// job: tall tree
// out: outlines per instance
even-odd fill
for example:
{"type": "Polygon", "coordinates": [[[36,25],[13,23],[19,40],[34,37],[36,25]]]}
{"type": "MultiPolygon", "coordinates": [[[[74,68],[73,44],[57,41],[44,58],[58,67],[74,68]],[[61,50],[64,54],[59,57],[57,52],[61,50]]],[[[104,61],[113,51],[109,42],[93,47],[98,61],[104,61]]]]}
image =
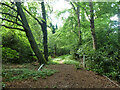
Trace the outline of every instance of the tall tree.
{"type": "MultiPolygon", "coordinates": [[[[57,29],[58,29],[56,24],[56,28],[52,23],[50,23],[50,27],[52,31],[52,34],[55,34],[56,30],[57,29]]],[[[56,58],[57,51],[57,47],[55,42],[54,47],[54,55],[56,58]]]]}
{"type": "Polygon", "coordinates": [[[93,43],[93,49],[96,50],[97,48],[97,43],[95,30],[94,22],[94,18],[93,5],[92,0],[91,1],[90,3],[89,1],[90,13],[90,25],[92,37],[93,43]]]}
{"type": "Polygon", "coordinates": [[[34,15],[24,7],[23,8],[24,10],[36,20],[41,27],[42,29],[43,35],[43,39],[44,53],[44,57],[46,60],[47,62],[48,60],[48,50],[47,37],[47,26],[46,13],[44,2],[43,0],[41,3],[42,14],[42,18],[39,18],[42,20],[40,20],[34,15]]]}
{"type": "MultiPolygon", "coordinates": [[[[48,60],[48,50],[47,37],[47,26],[46,13],[44,2],[44,1],[41,2],[42,16],[42,20],[40,20],[29,11],[24,7],[23,8],[24,10],[36,20],[41,27],[42,29],[43,35],[43,39],[44,53],[44,57],[46,60],[47,62],[48,60]]],[[[41,18],[40,17],[40,19],[41,19],[41,18]]]]}
{"type": "Polygon", "coordinates": [[[34,38],[29,25],[27,21],[26,17],[21,7],[21,3],[20,2],[16,2],[17,11],[15,8],[8,5],[4,3],[0,3],[1,4],[8,7],[14,11],[15,12],[17,12],[17,16],[12,15],[9,13],[3,13],[2,11],[2,14],[8,15],[8,16],[16,18],[16,22],[5,18],[0,18],[0,19],[4,20],[8,22],[10,22],[19,26],[22,26],[24,29],[14,27],[1,24],[3,25],[1,26],[3,26],[10,29],[15,29],[23,31],[25,31],[27,37],[30,43],[31,47],[35,54],[38,59],[39,63],[41,64],[46,63],[46,61],[43,56],[37,45],[37,44],[34,38]],[[17,22],[18,19],[22,24],[22,25],[17,22]],[[19,15],[20,17],[21,18],[18,17],[19,15]]]}
{"type": "Polygon", "coordinates": [[[42,20],[42,25],[41,25],[43,33],[43,38],[44,52],[45,58],[48,62],[48,51],[47,38],[47,27],[46,14],[45,8],[44,1],[41,3],[42,12],[42,16],[44,20],[42,20]]]}
{"type": "Polygon", "coordinates": [[[27,36],[32,48],[35,53],[35,55],[36,55],[38,59],[40,64],[45,63],[45,60],[41,52],[38,47],[36,42],[35,41],[34,37],[33,36],[30,28],[25,15],[21,7],[21,3],[20,2],[16,2],[17,9],[18,13],[20,16],[22,20],[22,24],[24,25],[24,29],[26,33],[26,37],[27,36]]]}
{"type": "Polygon", "coordinates": [[[77,49],[77,51],[79,47],[82,43],[82,40],[80,27],[80,8],[79,3],[80,2],[76,3],[75,2],[73,4],[71,1],[71,4],[74,10],[77,17],[78,30],[78,34],[79,38],[77,49]],[[77,7],[76,6],[76,9],[74,4],[75,3],[77,7]]]}
{"type": "MultiPolygon", "coordinates": [[[[120,42],[120,0],[118,3],[118,42],[120,42]]],[[[120,47],[118,47],[118,56],[120,60],[120,47]]]]}

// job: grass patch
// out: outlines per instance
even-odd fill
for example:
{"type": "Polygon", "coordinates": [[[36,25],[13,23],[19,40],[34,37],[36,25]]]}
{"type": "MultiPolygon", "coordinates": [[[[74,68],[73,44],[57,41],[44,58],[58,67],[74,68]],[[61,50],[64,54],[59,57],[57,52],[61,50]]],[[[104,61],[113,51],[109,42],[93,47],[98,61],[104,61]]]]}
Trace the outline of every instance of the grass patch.
{"type": "Polygon", "coordinates": [[[26,69],[4,69],[2,72],[2,78],[3,76],[5,83],[7,81],[20,80],[31,78],[35,80],[36,80],[40,77],[45,78],[46,76],[50,76],[54,74],[56,71],[57,70],[43,69],[41,70],[43,71],[38,71],[26,69]]]}
{"type": "Polygon", "coordinates": [[[71,64],[75,65],[77,69],[82,68],[80,66],[80,62],[73,59],[72,55],[64,55],[59,57],[62,57],[64,62],[62,63],[65,64],[71,64]]]}
{"type": "Polygon", "coordinates": [[[52,65],[56,64],[59,64],[59,62],[55,60],[48,60],[50,61],[46,64],[54,64],[52,65]]]}
{"type": "Polygon", "coordinates": [[[82,68],[80,66],[80,62],[75,60],[74,60],[72,55],[62,55],[64,56],[60,56],[56,58],[49,60],[48,64],[59,64],[60,61],[63,61],[63,64],[71,64],[75,65],[77,69],[82,68]]]}
{"type": "Polygon", "coordinates": [[[74,60],[64,60],[64,62],[62,63],[66,64],[70,64],[79,65],[79,62],[74,60]]]}
{"type": "Polygon", "coordinates": [[[66,60],[62,63],[67,64],[72,64],[76,66],[76,69],[79,69],[80,67],[80,62],[79,61],[71,60],[66,60]]]}

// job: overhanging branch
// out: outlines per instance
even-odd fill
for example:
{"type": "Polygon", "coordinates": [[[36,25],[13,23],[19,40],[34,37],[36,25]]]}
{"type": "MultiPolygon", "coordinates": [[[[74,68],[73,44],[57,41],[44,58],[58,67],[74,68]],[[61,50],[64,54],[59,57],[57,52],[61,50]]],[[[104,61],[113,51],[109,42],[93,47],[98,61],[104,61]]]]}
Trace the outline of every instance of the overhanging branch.
{"type": "Polygon", "coordinates": [[[41,25],[42,25],[42,22],[40,21],[33,15],[25,8],[23,7],[24,10],[30,15],[41,25]]]}
{"type": "Polygon", "coordinates": [[[85,12],[89,20],[90,20],[89,16],[88,15],[86,8],[82,7],[75,2],[74,2],[76,5],[85,10],[85,12]]]}
{"type": "MultiPolygon", "coordinates": [[[[19,14],[17,12],[16,21],[17,23],[17,18],[19,21],[19,16],[18,18],[19,14]]],[[[21,22],[22,22],[22,21],[21,20],[21,22]]]]}
{"type": "Polygon", "coordinates": [[[11,27],[4,25],[0,24],[2,26],[6,28],[12,29],[16,29],[21,31],[25,31],[24,30],[19,28],[11,27]]]}
{"type": "Polygon", "coordinates": [[[24,26],[16,22],[3,18],[0,17],[0,19],[10,22],[14,23],[20,26],[24,27],[24,26]]]}
{"type": "Polygon", "coordinates": [[[4,3],[1,3],[0,1],[0,5],[1,4],[10,8],[17,12],[18,11],[14,8],[4,3]]]}
{"type": "Polygon", "coordinates": [[[75,7],[71,1],[70,3],[73,7],[74,11],[76,11],[75,7]]]}
{"type": "Polygon", "coordinates": [[[0,14],[3,14],[8,15],[12,17],[14,17],[20,21],[21,22],[22,22],[18,16],[10,15],[12,14],[0,12],[0,14]]]}

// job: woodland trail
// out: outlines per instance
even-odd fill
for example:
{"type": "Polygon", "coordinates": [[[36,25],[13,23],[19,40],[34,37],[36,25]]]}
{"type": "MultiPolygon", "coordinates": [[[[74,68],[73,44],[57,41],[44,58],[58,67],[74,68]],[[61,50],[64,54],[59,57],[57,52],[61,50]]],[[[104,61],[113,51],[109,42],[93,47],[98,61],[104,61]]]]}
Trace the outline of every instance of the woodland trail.
{"type": "Polygon", "coordinates": [[[14,81],[12,82],[7,84],[8,89],[9,87],[14,88],[119,88],[116,85],[111,82],[106,78],[95,73],[91,71],[89,71],[82,69],[76,70],[76,67],[75,69],[74,65],[59,64],[57,65],[48,65],[47,67],[45,66],[44,68],[54,69],[58,71],[58,72],[51,76],[44,79],[43,78],[39,78],[36,82],[36,80],[28,79],[30,80],[14,81]]]}

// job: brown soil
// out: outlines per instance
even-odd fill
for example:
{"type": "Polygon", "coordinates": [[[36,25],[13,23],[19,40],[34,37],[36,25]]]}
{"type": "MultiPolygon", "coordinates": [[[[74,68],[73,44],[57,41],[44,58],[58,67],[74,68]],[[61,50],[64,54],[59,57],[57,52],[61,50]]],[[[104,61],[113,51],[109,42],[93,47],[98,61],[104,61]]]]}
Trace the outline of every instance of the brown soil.
{"type": "Polygon", "coordinates": [[[47,79],[40,78],[36,81],[37,80],[31,80],[33,79],[19,81],[7,82],[7,86],[5,87],[10,88],[119,88],[116,85],[111,82],[106,78],[102,76],[98,75],[95,73],[91,71],[89,71],[82,69],[76,70],[74,66],[72,65],[58,64],[60,65],[50,65],[46,68],[53,69],[54,69],[58,71],[58,72],[53,75],[46,78],[47,79]]]}

